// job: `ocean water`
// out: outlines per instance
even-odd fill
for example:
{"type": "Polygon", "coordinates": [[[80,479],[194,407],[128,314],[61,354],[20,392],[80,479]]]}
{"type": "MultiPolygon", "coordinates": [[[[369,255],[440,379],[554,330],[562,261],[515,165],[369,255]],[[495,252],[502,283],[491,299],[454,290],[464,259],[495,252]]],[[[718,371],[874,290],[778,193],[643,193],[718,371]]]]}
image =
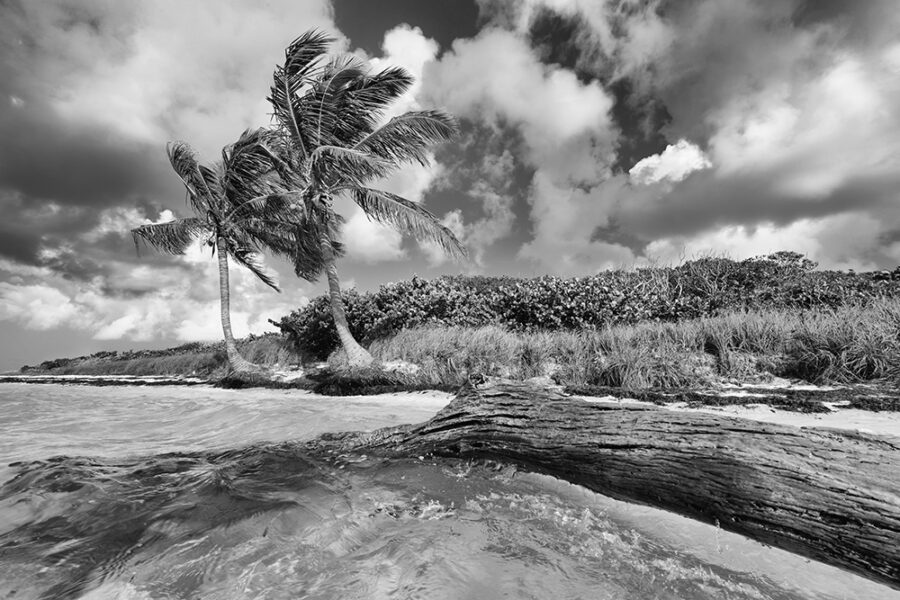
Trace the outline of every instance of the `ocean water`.
{"type": "Polygon", "coordinates": [[[552,599],[900,599],[899,592],[848,573],[667,512],[616,501],[552,478],[520,472],[504,464],[415,458],[391,462],[363,456],[327,464],[307,456],[298,442],[326,432],[369,429],[428,419],[447,399],[417,394],[370,398],[327,398],[292,391],[215,389],[206,387],[102,387],[0,383],[0,599],[43,598],[161,599],[165,598],[468,599],[519,598],[552,599]]]}

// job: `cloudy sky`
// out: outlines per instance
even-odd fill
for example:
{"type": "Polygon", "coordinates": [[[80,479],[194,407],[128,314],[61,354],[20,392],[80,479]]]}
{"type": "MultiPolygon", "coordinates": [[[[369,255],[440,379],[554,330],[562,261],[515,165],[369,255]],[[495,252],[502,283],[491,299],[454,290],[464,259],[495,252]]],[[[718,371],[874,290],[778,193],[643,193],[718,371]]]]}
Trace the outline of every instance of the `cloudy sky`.
{"type": "MultiPolygon", "coordinates": [[[[805,253],[825,267],[871,269],[900,265],[900,15],[895,0],[166,0],[131,2],[112,0],[0,0],[0,371],[54,357],[111,349],[157,347],[220,336],[215,262],[198,247],[181,258],[134,252],[128,228],[187,214],[182,187],[166,161],[165,142],[185,139],[210,161],[245,128],[270,124],[266,95],[273,68],[292,39],[313,26],[331,32],[340,40],[334,50],[358,53],[378,68],[401,64],[418,80],[397,111],[441,106],[461,119],[460,139],[436,150],[432,168],[407,168],[382,186],[422,203],[456,232],[471,251],[469,264],[447,263],[439,253],[369,222],[345,203],[347,256],[340,269],[346,283],[368,291],[388,281],[453,273],[570,276],[715,252],[742,258],[789,248],[805,253]]],[[[279,296],[235,268],[233,278],[235,333],[264,332],[269,318],[277,318],[323,290],[322,284],[297,281],[286,265],[275,262],[284,290],[279,296]]]]}

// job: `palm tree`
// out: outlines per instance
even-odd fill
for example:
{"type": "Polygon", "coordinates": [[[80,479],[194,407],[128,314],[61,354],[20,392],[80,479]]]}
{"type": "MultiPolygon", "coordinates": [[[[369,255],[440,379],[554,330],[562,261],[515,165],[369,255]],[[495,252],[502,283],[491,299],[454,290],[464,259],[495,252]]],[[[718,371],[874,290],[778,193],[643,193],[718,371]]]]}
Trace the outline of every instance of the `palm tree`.
{"type": "Polygon", "coordinates": [[[296,40],[285,50],[285,63],[276,67],[269,99],[280,130],[287,140],[286,152],[274,157],[283,180],[289,188],[301,190],[306,212],[304,248],[295,254],[295,270],[299,277],[312,280],[319,275],[324,264],[329,286],[329,294],[336,330],[351,366],[365,366],[372,363],[372,357],[352,336],[347,323],[335,261],[344,252],[340,242],[341,218],[333,211],[333,198],[346,193],[373,220],[389,225],[420,240],[436,243],[453,257],[465,257],[465,250],[450,230],[441,224],[434,215],[419,205],[400,196],[370,187],[371,181],[387,176],[404,163],[429,164],[429,147],[453,137],[459,129],[452,116],[438,110],[411,111],[383,122],[386,110],[408,90],[414,79],[399,67],[371,74],[366,64],[349,55],[325,60],[327,49],[334,39],[321,32],[309,31],[296,40]]]}
{"type": "Polygon", "coordinates": [[[163,223],[143,225],[131,230],[137,250],[140,240],[168,254],[182,254],[198,239],[203,239],[218,257],[221,317],[228,363],[231,371],[238,374],[252,372],[260,369],[239,355],[231,327],[228,257],[252,271],[263,283],[280,292],[275,280],[263,267],[259,250],[263,247],[285,247],[296,241],[296,224],[285,220],[284,215],[298,214],[301,205],[288,210],[293,198],[283,190],[271,163],[270,148],[278,141],[270,130],[244,131],[237,142],[225,147],[222,152],[222,160],[211,165],[200,165],[192,148],[185,141],[167,144],[167,153],[172,166],[186,187],[187,201],[196,215],[163,223]]]}

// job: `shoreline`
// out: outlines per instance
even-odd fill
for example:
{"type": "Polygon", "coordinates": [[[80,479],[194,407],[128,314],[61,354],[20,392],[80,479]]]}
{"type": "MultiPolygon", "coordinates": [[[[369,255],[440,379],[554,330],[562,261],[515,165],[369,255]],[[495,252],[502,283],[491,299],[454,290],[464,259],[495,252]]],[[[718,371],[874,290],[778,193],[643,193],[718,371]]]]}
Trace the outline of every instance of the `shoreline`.
{"type": "MultiPolygon", "coordinates": [[[[631,391],[622,389],[606,390],[597,394],[568,391],[572,396],[613,408],[619,406],[644,406],[680,412],[702,412],[790,426],[851,431],[900,439],[900,412],[896,403],[886,410],[863,406],[854,406],[847,400],[828,401],[840,394],[864,393],[861,397],[871,397],[873,386],[817,386],[804,383],[781,381],[766,386],[729,384],[718,388],[693,391],[631,391]],[[801,400],[791,404],[784,401],[793,395],[801,400]],[[817,403],[815,411],[809,408],[809,402],[817,403]],[[679,399],[690,392],[690,401],[679,399]]],[[[272,381],[273,385],[258,385],[253,388],[299,392],[303,396],[351,398],[416,404],[427,403],[437,412],[454,398],[454,392],[431,388],[402,389],[401,385],[386,391],[383,385],[376,385],[340,395],[315,391],[315,381],[305,378],[282,381],[272,381]]],[[[207,386],[220,387],[216,380],[181,376],[2,374],[0,383],[45,384],[95,386],[207,386]]]]}

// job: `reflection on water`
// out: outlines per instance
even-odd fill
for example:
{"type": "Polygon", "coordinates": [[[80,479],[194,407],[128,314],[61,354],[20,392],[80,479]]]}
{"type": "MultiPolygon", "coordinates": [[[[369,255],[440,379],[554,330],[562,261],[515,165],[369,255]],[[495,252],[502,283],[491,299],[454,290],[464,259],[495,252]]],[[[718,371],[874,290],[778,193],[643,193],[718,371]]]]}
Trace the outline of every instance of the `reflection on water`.
{"type": "Polygon", "coordinates": [[[495,464],[424,460],[390,462],[360,456],[334,463],[312,460],[298,445],[282,440],[330,431],[421,420],[425,411],[404,401],[327,400],[265,392],[227,396],[221,390],[52,388],[69,403],[41,398],[41,390],[0,388],[0,420],[19,444],[0,457],[23,461],[7,469],[0,491],[0,598],[522,598],[697,599],[900,598],[900,592],[668,513],[609,500],[578,487],[495,464]],[[32,405],[50,401],[56,412],[51,419],[22,419],[22,409],[38,415],[43,410],[9,397],[24,394],[32,405]],[[56,432],[56,443],[68,457],[49,458],[50,450],[38,459],[42,445],[52,447],[46,427],[56,432]],[[123,395],[141,393],[142,407],[121,405],[123,395]],[[100,417],[108,411],[117,416],[118,435],[100,417]],[[229,437],[216,437],[217,418],[229,437]],[[266,430],[272,443],[258,443],[266,430]]]}

